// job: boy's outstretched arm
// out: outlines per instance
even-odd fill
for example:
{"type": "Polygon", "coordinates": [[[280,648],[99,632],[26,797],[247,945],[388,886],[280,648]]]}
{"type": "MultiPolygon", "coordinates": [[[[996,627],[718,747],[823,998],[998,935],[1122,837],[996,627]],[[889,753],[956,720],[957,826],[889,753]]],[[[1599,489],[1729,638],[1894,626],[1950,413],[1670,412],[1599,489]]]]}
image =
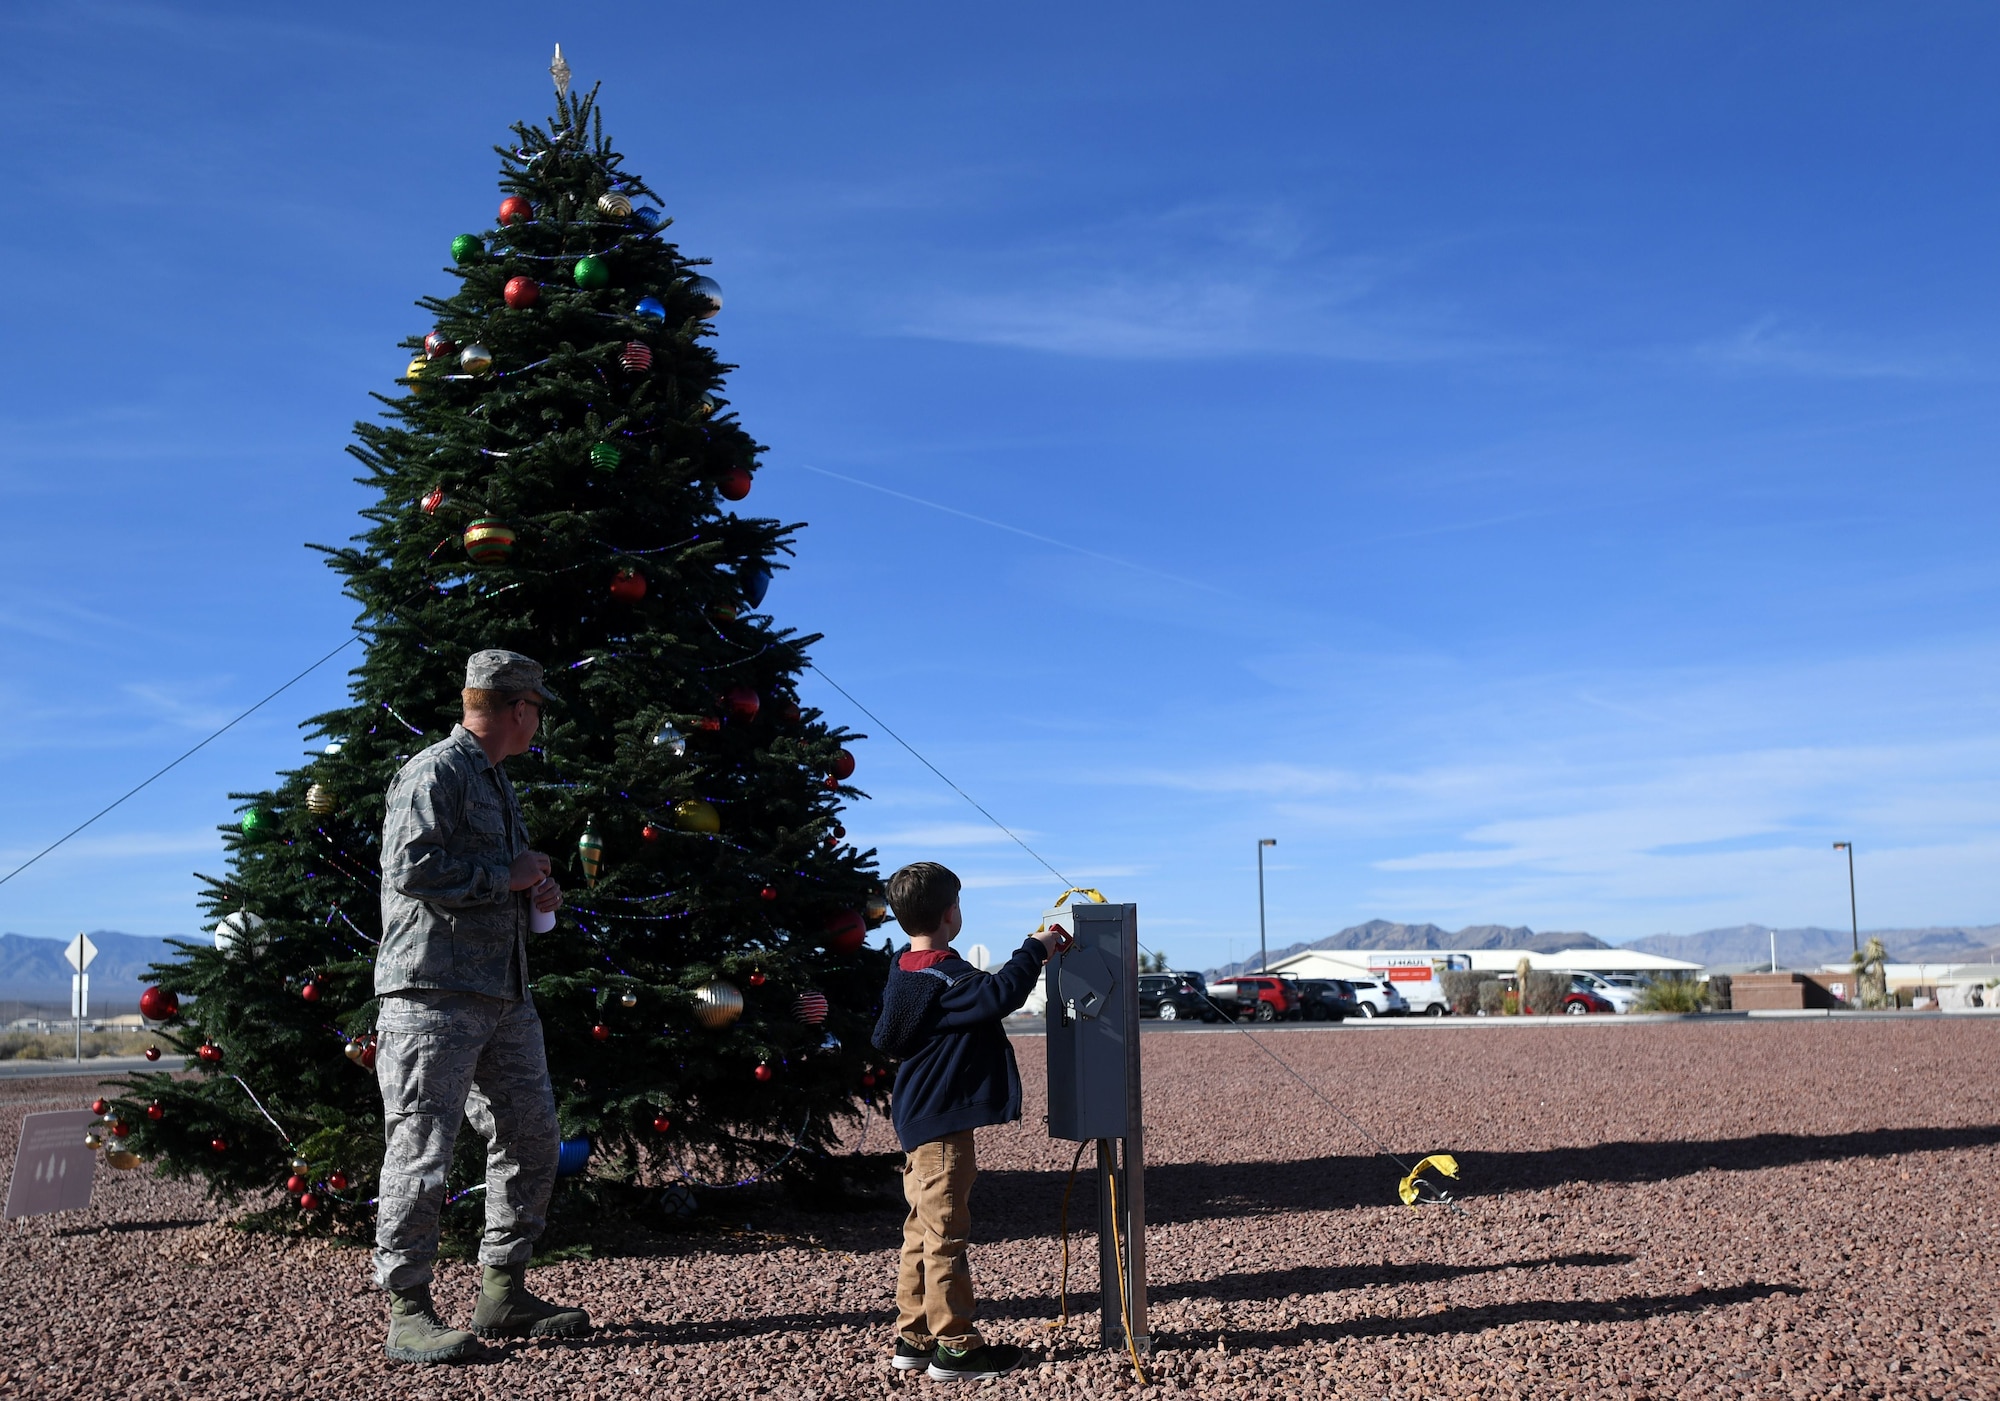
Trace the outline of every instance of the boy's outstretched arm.
{"type": "Polygon", "coordinates": [[[1059,937],[1052,933],[1028,938],[1001,969],[964,978],[943,992],[939,1000],[940,1018],[936,1026],[939,1031],[956,1030],[1000,1019],[1019,1009],[1029,996],[1059,937]]]}

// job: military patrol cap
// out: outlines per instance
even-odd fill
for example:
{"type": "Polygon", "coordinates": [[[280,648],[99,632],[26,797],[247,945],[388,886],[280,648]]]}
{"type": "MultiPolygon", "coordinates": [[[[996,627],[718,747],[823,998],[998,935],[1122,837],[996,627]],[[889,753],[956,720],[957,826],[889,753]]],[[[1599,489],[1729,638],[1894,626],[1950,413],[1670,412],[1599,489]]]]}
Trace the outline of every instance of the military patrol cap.
{"type": "Polygon", "coordinates": [[[546,686],[542,666],[525,655],[503,649],[489,649],[474,653],[468,660],[465,683],[466,688],[504,692],[529,691],[537,693],[545,700],[553,701],[558,698],[546,686]]]}

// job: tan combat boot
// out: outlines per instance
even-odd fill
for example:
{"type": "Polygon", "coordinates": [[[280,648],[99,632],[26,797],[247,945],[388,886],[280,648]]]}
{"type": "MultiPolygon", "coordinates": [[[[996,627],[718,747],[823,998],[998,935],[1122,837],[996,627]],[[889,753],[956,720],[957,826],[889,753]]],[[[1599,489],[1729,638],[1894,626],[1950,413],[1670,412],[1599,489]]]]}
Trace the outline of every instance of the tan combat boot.
{"type": "Polygon", "coordinates": [[[444,1327],[432,1304],[428,1285],[391,1291],[389,1332],[384,1351],[393,1360],[431,1364],[461,1360],[483,1351],[478,1339],[468,1332],[444,1327]]]}
{"type": "Polygon", "coordinates": [[[535,1337],[574,1337],[589,1331],[589,1320],[585,1311],[551,1304],[530,1294],[522,1282],[526,1265],[484,1266],[480,1293],[471,1324],[472,1331],[484,1337],[530,1336],[535,1337]]]}

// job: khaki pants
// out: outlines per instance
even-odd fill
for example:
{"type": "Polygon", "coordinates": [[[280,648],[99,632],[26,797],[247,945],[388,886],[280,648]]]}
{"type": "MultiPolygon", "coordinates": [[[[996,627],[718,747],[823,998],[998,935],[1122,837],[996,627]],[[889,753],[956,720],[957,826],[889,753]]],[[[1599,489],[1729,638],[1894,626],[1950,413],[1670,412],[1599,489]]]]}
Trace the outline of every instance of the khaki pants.
{"type": "Polygon", "coordinates": [[[916,1346],[927,1346],[934,1340],[956,1351],[977,1348],[983,1342],[971,1320],[975,1300],[967,1254],[970,1227],[969,1196],[977,1171],[973,1132],[968,1129],[922,1145],[907,1153],[903,1170],[905,1197],[908,1203],[897,1290],[899,1336],[916,1346]]]}

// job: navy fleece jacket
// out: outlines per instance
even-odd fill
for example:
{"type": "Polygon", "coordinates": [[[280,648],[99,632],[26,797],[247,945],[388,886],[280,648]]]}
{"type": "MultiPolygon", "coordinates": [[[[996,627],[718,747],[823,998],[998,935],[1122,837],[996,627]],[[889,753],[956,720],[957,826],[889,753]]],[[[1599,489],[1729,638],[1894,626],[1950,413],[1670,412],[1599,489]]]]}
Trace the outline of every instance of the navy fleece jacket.
{"type": "Polygon", "coordinates": [[[900,1059],[893,1086],[892,1120],[904,1151],[963,1130],[1013,1121],[1020,1117],[1022,1091],[1014,1054],[1000,1021],[1022,1006],[1040,976],[1047,953],[1040,942],[1030,937],[1001,969],[982,973],[954,953],[929,969],[903,970],[900,957],[893,961],[872,1043],[879,1051],[900,1059]]]}

